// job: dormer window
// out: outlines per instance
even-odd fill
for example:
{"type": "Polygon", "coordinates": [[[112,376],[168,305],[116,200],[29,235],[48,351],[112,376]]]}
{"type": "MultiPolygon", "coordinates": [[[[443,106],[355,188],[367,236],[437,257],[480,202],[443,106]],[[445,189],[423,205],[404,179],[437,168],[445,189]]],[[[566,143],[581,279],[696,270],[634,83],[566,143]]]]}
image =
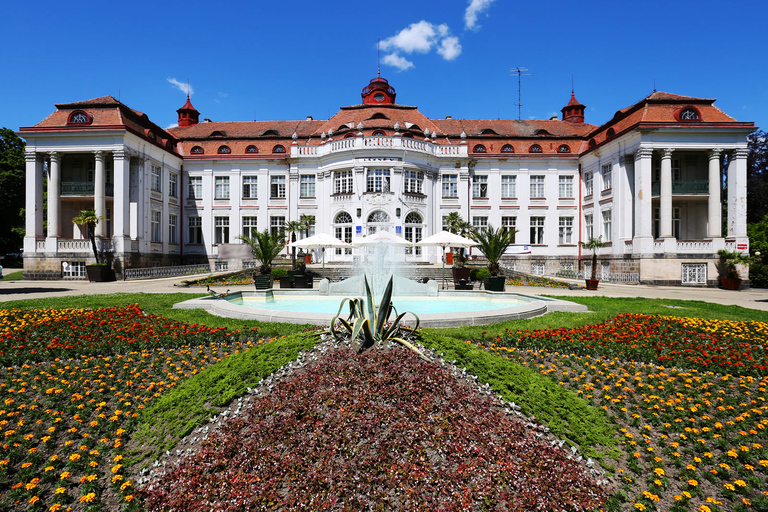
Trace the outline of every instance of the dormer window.
{"type": "Polygon", "coordinates": [[[483,135],[499,135],[494,130],[487,128],[488,129],[483,129],[480,133],[483,135]]]}
{"type": "Polygon", "coordinates": [[[692,107],[686,107],[679,112],[678,117],[678,121],[685,121],[689,122],[694,121],[700,121],[701,119],[700,114],[698,110],[692,107]]]}
{"type": "Polygon", "coordinates": [[[529,153],[542,153],[542,149],[540,145],[536,144],[533,145],[529,147],[529,153]]]}
{"type": "Polygon", "coordinates": [[[374,113],[370,118],[367,119],[389,119],[386,115],[380,112],[376,112],[378,113],[374,113]]]}
{"type": "Polygon", "coordinates": [[[385,99],[386,98],[384,94],[380,92],[376,92],[373,97],[375,101],[379,102],[383,102],[385,99]]]}
{"type": "Polygon", "coordinates": [[[200,146],[195,146],[190,150],[191,154],[204,154],[204,151],[202,147],[200,146]]]}
{"type": "Polygon", "coordinates": [[[481,144],[479,144],[474,146],[473,151],[475,153],[485,153],[487,152],[485,146],[481,144]]]}
{"type": "Polygon", "coordinates": [[[231,150],[229,146],[225,145],[223,145],[218,148],[218,154],[231,154],[231,150]]]}
{"type": "Polygon", "coordinates": [[[372,133],[373,136],[386,136],[386,133],[380,130],[378,130],[372,133]]]}
{"type": "Polygon", "coordinates": [[[93,119],[89,114],[83,111],[75,111],[69,116],[68,124],[75,124],[84,125],[91,124],[93,119]]]}
{"type": "Polygon", "coordinates": [[[514,153],[514,148],[513,146],[509,144],[506,144],[502,147],[501,152],[504,153],[514,153]]]}
{"type": "Polygon", "coordinates": [[[589,141],[589,146],[590,148],[594,148],[596,145],[596,140],[593,138],[592,137],[589,141]]]}
{"type": "Polygon", "coordinates": [[[614,128],[610,128],[607,130],[606,137],[608,139],[613,138],[615,135],[615,130],[614,128]]]}
{"type": "Polygon", "coordinates": [[[551,135],[548,131],[543,129],[540,129],[535,132],[535,135],[540,136],[547,136],[551,135]]]}
{"type": "Polygon", "coordinates": [[[257,147],[254,145],[248,145],[245,152],[254,154],[259,152],[257,147]]]}
{"type": "Polygon", "coordinates": [[[274,145],[272,152],[275,153],[284,153],[286,152],[284,146],[280,145],[276,145],[275,147],[274,145]]]}
{"type": "Polygon", "coordinates": [[[558,153],[570,153],[571,151],[570,147],[568,145],[564,144],[562,145],[560,145],[558,149],[558,153]]]}
{"type": "Polygon", "coordinates": [[[225,132],[221,131],[214,131],[209,135],[212,137],[223,137],[225,136],[225,132]]]}
{"type": "Polygon", "coordinates": [[[279,136],[279,132],[271,129],[266,131],[261,135],[264,136],[279,136]]]}

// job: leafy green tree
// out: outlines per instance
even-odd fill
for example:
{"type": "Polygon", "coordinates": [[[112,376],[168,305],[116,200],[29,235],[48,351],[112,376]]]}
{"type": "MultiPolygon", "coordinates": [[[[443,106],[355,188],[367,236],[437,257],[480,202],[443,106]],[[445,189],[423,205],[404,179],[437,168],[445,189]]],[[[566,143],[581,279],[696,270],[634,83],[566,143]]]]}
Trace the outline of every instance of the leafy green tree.
{"type": "Polygon", "coordinates": [[[748,136],[748,143],[749,151],[747,159],[747,222],[760,223],[768,213],[768,203],[766,199],[768,195],[768,134],[761,129],[748,136]]]}
{"type": "Polygon", "coordinates": [[[285,246],[285,240],[283,231],[272,233],[267,229],[261,232],[255,232],[253,237],[244,236],[239,238],[250,246],[254,257],[261,263],[260,271],[261,275],[270,275],[272,262],[281,252],[285,246]]]}
{"type": "Polygon", "coordinates": [[[73,222],[86,228],[88,238],[91,242],[93,252],[97,265],[101,263],[100,260],[95,240],[95,228],[100,220],[99,218],[93,210],[82,210],[79,215],[73,218],[73,222]]]}
{"type": "Polygon", "coordinates": [[[747,231],[750,242],[750,249],[752,260],[749,270],[750,286],[758,288],[768,288],[768,214],[766,214],[760,222],[749,223],[747,231]]]}
{"type": "Polygon", "coordinates": [[[11,130],[7,128],[0,128],[0,220],[0,255],[17,251],[22,245],[24,233],[24,220],[23,211],[25,199],[25,143],[11,130]]]}
{"type": "MultiPolygon", "coordinates": [[[[285,232],[290,234],[290,238],[291,242],[296,242],[296,233],[301,231],[303,227],[302,221],[294,220],[285,222],[283,229],[285,232]]],[[[296,269],[296,248],[293,244],[291,247],[292,265],[292,269],[296,269]]]]}
{"type": "Polygon", "coordinates": [[[302,229],[304,232],[305,238],[310,236],[309,233],[311,229],[316,224],[315,216],[311,215],[302,214],[299,221],[302,225],[302,229]]]}

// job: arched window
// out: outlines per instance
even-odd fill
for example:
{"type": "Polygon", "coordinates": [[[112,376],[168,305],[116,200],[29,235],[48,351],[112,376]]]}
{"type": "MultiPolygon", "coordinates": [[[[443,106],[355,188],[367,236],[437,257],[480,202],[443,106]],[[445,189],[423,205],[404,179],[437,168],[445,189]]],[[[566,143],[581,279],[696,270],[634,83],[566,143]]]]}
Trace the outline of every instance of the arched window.
{"type": "Polygon", "coordinates": [[[374,131],[372,135],[375,136],[386,136],[386,134],[384,131],[378,130],[376,131],[374,131]]]}
{"type": "Polygon", "coordinates": [[[254,145],[249,145],[246,149],[246,153],[257,153],[259,152],[257,147],[254,145]]]}
{"type": "Polygon", "coordinates": [[[542,153],[542,149],[540,145],[536,144],[533,145],[529,147],[529,153],[542,153]]]}
{"type": "Polygon", "coordinates": [[[514,148],[513,146],[509,144],[505,144],[501,149],[502,153],[514,153],[514,148]]]}
{"type": "Polygon", "coordinates": [[[217,151],[218,154],[229,154],[232,152],[231,151],[230,147],[226,145],[223,145],[219,147],[217,151]]]}
{"type": "Polygon", "coordinates": [[[355,136],[354,133],[349,133],[344,136],[345,140],[346,138],[350,138],[355,136]]]}
{"type": "Polygon", "coordinates": [[[68,120],[68,124],[77,124],[86,125],[92,123],[93,119],[89,114],[81,110],[79,110],[71,113],[68,120]]]}
{"type": "Polygon", "coordinates": [[[204,154],[204,149],[200,146],[193,146],[191,150],[191,154],[204,154]]]}
{"type": "Polygon", "coordinates": [[[406,215],[405,220],[405,224],[421,224],[422,222],[422,218],[420,214],[416,212],[411,212],[406,215]]]}
{"type": "Polygon", "coordinates": [[[275,147],[274,145],[272,152],[275,153],[284,153],[286,152],[284,146],[280,145],[276,145],[275,147]]]}
{"type": "Polygon", "coordinates": [[[371,213],[368,217],[367,222],[372,223],[390,223],[390,218],[389,214],[380,210],[378,210],[371,213]]]}
{"type": "Polygon", "coordinates": [[[487,128],[485,129],[483,129],[480,133],[483,135],[497,135],[497,131],[496,133],[493,129],[487,128]]]}
{"type": "MultiPolygon", "coordinates": [[[[347,211],[341,211],[334,217],[334,233],[335,237],[346,242],[351,243],[352,241],[352,217],[347,211]]],[[[350,249],[335,248],[335,254],[339,255],[344,254],[352,254],[350,249]]]]}
{"type": "Polygon", "coordinates": [[[473,152],[478,153],[486,153],[486,149],[485,146],[481,144],[474,145],[473,152]]]}
{"type": "MultiPolygon", "coordinates": [[[[404,222],[404,238],[410,242],[415,243],[422,240],[423,232],[422,218],[420,214],[416,212],[409,212],[406,216],[404,222]]],[[[413,254],[420,255],[422,251],[421,247],[406,248],[406,254],[413,254]]]]}
{"type": "Polygon", "coordinates": [[[701,121],[701,117],[699,112],[696,108],[692,107],[686,107],[681,110],[678,115],[678,120],[681,121],[691,122],[692,121],[701,121]]]}
{"type": "Polygon", "coordinates": [[[563,144],[559,146],[558,151],[560,153],[570,153],[571,151],[570,147],[568,145],[564,144],[563,144]]]}
{"type": "Polygon", "coordinates": [[[380,112],[376,112],[378,113],[374,113],[370,118],[367,119],[389,119],[386,115],[380,112]]]}
{"type": "Polygon", "coordinates": [[[279,132],[276,130],[271,129],[264,132],[263,132],[262,136],[279,136],[279,132]]]}
{"type": "Polygon", "coordinates": [[[592,137],[589,141],[589,147],[592,148],[596,146],[596,140],[593,138],[592,137]]]}
{"type": "Polygon", "coordinates": [[[535,135],[540,136],[546,136],[551,135],[547,130],[543,129],[538,129],[540,130],[536,130],[535,135]]]}
{"type": "Polygon", "coordinates": [[[606,135],[607,139],[609,139],[615,136],[615,129],[613,128],[609,128],[606,135]]]}
{"type": "Polygon", "coordinates": [[[352,224],[353,221],[351,216],[348,212],[342,211],[337,214],[335,220],[333,221],[337,224],[352,224]]]}

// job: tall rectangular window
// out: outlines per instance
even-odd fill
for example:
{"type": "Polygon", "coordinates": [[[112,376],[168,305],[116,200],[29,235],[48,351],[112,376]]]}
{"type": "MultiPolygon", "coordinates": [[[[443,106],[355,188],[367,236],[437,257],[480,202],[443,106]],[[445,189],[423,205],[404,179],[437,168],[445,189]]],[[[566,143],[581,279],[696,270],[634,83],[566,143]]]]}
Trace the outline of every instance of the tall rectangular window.
{"type": "Polygon", "coordinates": [[[189,216],[188,219],[188,244],[203,244],[202,229],[202,218],[198,216],[189,216]]]}
{"type": "Polygon", "coordinates": [[[450,231],[450,226],[448,220],[448,216],[444,215],[442,217],[442,230],[445,231],[450,231]]]}
{"type": "Polygon", "coordinates": [[[545,176],[536,175],[530,177],[530,198],[545,198],[545,183],[544,185],[545,176]]]}
{"type": "Polygon", "coordinates": [[[310,175],[300,175],[300,197],[305,198],[315,198],[315,180],[316,178],[314,174],[310,175]]]}
{"type": "Polygon", "coordinates": [[[593,219],[593,215],[589,214],[590,215],[585,215],[585,225],[586,239],[588,240],[594,237],[593,219]]]}
{"type": "Polygon", "coordinates": [[[612,188],[612,177],[611,164],[607,164],[602,166],[602,177],[603,191],[608,190],[612,188]]]}
{"type": "Polygon", "coordinates": [[[487,227],[488,227],[488,217],[486,216],[476,216],[472,218],[472,224],[475,229],[483,229],[487,227]]]}
{"type": "Polygon", "coordinates": [[[447,198],[454,198],[458,196],[458,175],[454,174],[448,175],[442,175],[441,179],[442,183],[442,197],[447,198]]]}
{"type": "Polygon", "coordinates": [[[230,180],[228,176],[216,176],[215,179],[215,191],[214,195],[215,199],[229,199],[230,195],[230,180]]]}
{"type": "Polygon", "coordinates": [[[215,234],[215,244],[225,244],[229,243],[229,217],[214,217],[215,234]]]}
{"type": "Polygon", "coordinates": [[[573,217],[559,217],[559,245],[569,244],[573,244],[573,217]]]}
{"type": "Polygon", "coordinates": [[[603,233],[605,241],[609,241],[613,238],[611,237],[612,227],[612,210],[606,210],[602,212],[603,224],[603,233]]]}
{"type": "Polygon", "coordinates": [[[160,192],[161,190],[162,170],[160,166],[152,165],[151,168],[151,190],[160,192]]]}
{"type": "Polygon", "coordinates": [[[423,172],[419,171],[405,170],[403,171],[404,189],[405,193],[421,194],[422,192],[423,172]]]}
{"type": "Polygon", "coordinates": [[[353,173],[350,169],[346,171],[336,171],[334,174],[334,194],[351,194],[353,191],[353,173]]]}
{"type": "Polygon", "coordinates": [[[586,172],[584,175],[585,196],[589,196],[593,194],[593,173],[591,172],[586,172]]]}
{"type": "Polygon", "coordinates": [[[530,217],[530,240],[531,244],[540,245],[544,244],[544,233],[545,217],[530,217]]]}
{"type": "Polygon", "coordinates": [[[162,211],[151,210],[151,242],[161,242],[161,225],[162,211]]]}
{"type": "Polygon", "coordinates": [[[501,198],[517,198],[516,185],[516,175],[501,175],[501,198]]]}
{"type": "Polygon", "coordinates": [[[278,235],[284,232],[285,228],[285,216],[274,216],[270,218],[270,233],[274,235],[278,235]]]}
{"type": "Polygon", "coordinates": [[[559,190],[559,198],[574,198],[573,183],[573,176],[559,176],[559,190]]]}
{"type": "Polygon", "coordinates": [[[189,176],[188,183],[188,198],[193,199],[202,199],[202,177],[198,176],[189,176]]]}
{"type": "Polygon", "coordinates": [[[169,215],[169,227],[168,242],[171,244],[178,244],[178,215],[169,215]]]}
{"type": "Polygon", "coordinates": [[[257,199],[257,190],[258,180],[257,176],[242,176],[242,199],[257,199]]]}
{"type": "Polygon", "coordinates": [[[390,192],[390,173],[389,169],[368,169],[367,176],[367,192],[390,192]]]}
{"type": "Polygon", "coordinates": [[[169,173],[169,197],[178,197],[178,174],[174,173],[169,173]]]}
{"type": "MultiPolygon", "coordinates": [[[[501,219],[501,223],[502,229],[506,231],[511,230],[514,232],[516,229],[516,216],[503,216],[501,219]]],[[[515,236],[513,233],[512,242],[510,243],[515,243],[515,236]]]]}
{"type": "Polygon", "coordinates": [[[242,236],[246,237],[253,238],[258,231],[258,218],[253,216],[242,217],[242,236]]]}
{"type": "MultiPolygon", "coordinates": [[[[336,226],[334,229],[335,237],[346,242],[351,243],[352,241],[352,226],[336,226]]],[[[348,249],[336,248],[334,252],[338,255],[345,254],[350,254],[352,250],[348,249]]]]}
{"type": "Polygon", "coordinates": [[[472,179],[472,198],[487,198],[487,175],[475,175],[472,179]]]}
{"type": "Polygon", "coordinates": [[[270,181],[270,197],[274,199],[279,198],[286,198],[286,179],[284,175],[279,175],[277,176],[271,176],[270,181]]]}

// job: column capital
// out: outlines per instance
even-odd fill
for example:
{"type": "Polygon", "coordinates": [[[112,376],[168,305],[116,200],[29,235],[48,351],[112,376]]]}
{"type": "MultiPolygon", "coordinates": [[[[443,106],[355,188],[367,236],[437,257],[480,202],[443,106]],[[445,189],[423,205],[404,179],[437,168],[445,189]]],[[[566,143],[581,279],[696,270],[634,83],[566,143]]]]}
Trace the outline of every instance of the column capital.
{"type": "Polygon", "coordinates": [[[53,162],[59,163],[61,159],[62,154],[55,151],[48,152],[50,160],[53,162]]]}
{"type": "Polygon", "coordinates": [[[719,159],[722,154],[723,150],[722,148],[712,148],[708,153],[709,159],[712,160],[719,159]]]}
{"type": "Polygon", "coordinates": [[[671,158],[672,153],[674,152],[674,148],[662,148],[662,159],[664,159],[671,158]]]}
{"type": "Polygon", "coordinates": [[[105,156],[105,152],[101,150],[95,150],[91,152],[95,155],[96,162],[97,161],[102,161],[103,163],[105,156]]]}
{"type": "Polygon", "coordinates": [[[635,150],[634,155],[635,160],[637,160],[645,158],[651,158],[653,153],[653,149],[648,147],[642,147],[635,150]]]}
{"type": "Polygon", "coordinates": [[[28,162],[37,162],[39,158],[37,153],[33,151],[26,151],[25,154],[25,160],[28,162]]]}
{"type": "Polygon", "coordinates": [[[130,154],[124,149],[118,149],[112,151],[114,160],[122,160],[130,157],[130,154]]]}
{"type": "Polygon", "coordinates": [[[745,159],[747,158],[749,153],[749,149],[745,148],[740,148],[733,151],[733,158],[736,159],[745,159]]]}

